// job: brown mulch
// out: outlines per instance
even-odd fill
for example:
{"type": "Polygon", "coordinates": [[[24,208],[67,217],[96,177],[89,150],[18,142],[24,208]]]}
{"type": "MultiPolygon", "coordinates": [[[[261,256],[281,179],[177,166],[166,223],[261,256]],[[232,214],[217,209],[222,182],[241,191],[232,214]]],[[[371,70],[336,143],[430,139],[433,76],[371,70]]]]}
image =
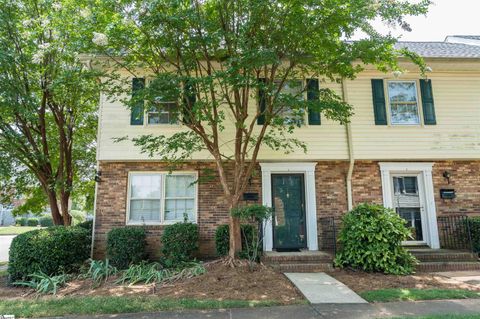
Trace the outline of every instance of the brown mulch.
{"type": "MultiPolygon", "coordinates": [[[[188,298],[224,300],[275,301],[285,304],[299,303],[304,298],[283,274],[278,273],[267,267],[259,265],[255,271],[250,271],[246,265],[240,266],[234,268],[227,266],[220,261],[206,263],[207,272],[200,276],[176,282],[171,284],[159,285],[152,284],[146,285],[122,286],[114,284],[115,278],[109,279],[106,283],[94,289],[92,280],[72,280],[57,292],[57,297],[76,296],[158,296],[162,298],[188,298]]],[[[36,298],[36,294],[31,289],[11,287],[7,286],[5,282],[0,282],[0,299],[36,298]]]]}
{"type": "Polygon", "coordinates": [[[365,291],[382,289],[397,288],[408,288],[431,289],[435,288],[442,289],[465,289],[475,291],[480,291],[480,286],[471,285],[432,273],[420,273],[404,276],[388,275],[376,273],[366,273],[361,271],[357,271],[345,269],[336,269],[327,273],[346,285],[357,293],[365,291]]]}

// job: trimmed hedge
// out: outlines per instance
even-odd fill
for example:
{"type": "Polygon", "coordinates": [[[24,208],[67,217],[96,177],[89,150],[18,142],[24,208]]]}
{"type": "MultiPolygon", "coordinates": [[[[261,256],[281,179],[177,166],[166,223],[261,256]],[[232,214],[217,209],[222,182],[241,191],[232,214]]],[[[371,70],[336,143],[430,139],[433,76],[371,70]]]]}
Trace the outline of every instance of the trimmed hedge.
{"type": "Polygon", "coordinates": [[[39,218],[39,222],[40,226],[45,227],[53,226],[53,218],[51,217],[46,216],[39,218]]]}
{"type": "MultiPolygon", "coordinates": [[[[217,227],[215,234],[215,238],[216,252],[218,256],[226,256],[229,251],[229,224],[225,224],[217,227]]],[[[255,230],[254,226],[247,224],[241,224],[242,244],[242,250],[239,254],[239,257],[244,259],[248,258],[248,254],[245,248],[247,243],[252,243],[252,241],[255,230]]],[[[252,250],[253,248],[249,249],[252,250]]]]}
{"type": "Polygon", "coordinates": [[[361,269],[368,272],[380,272],[399,275],[409,274],[413,272],[416,261],[415,257],[402,246],[402,242],[411,238],[411,232],[406,226],[406,222],[393,210],[380,205],[366,204],[361,204],[355,208],[343,217],[343,226],[340,233],[339,240],[343,247],[336,257],[335,264],[340,267],[351,267],[355,269],[361,269]]]}
{"type": "Polygon", "coordinates": [[[129,226],[121,228],[113,228],[107,235],[107,255],[112,265],[120,269],[126,269],[131,264],[139,263],[146,258],[146,230],[142,227],[129,226]]]}
{"type": "Polygon", "coordinates": [[[477,217],[469,217],[469,219],[468,220],[471,234],[472,244],[474,252],[479,253],[480,253],[480,216],[475,216],[477,217]]]}
{"type": "Polygon", "coordinates": [[[14,238],[11,245],[9,255],[8,272],[10,276],[10,280],[23,280],[28,278],[32,274],[36,272],[41,271],[49,275],[53,275],[74,270],[86,260],[90,255],[91,236],[85,229],[74,227],[54,226],[52,227],[30,231],[19,235],[14,238]]]}
{"type": "Polygon", "coordinates": [[[29,218],[27,221],[27,226],[33,227],[38,226],[39,222],[40,221],[36,218],[29,218]]]}
{"type": "Polygon", "coordinates": [[[27,224],[28,218],[24,217],[19,217],[21,218],[16,218],[15,222],[17,226],[18,225],[23,226],[27,226],[27,224]]]}
{"type": "Polygon", "coordinates": [[[85,221],[74,226],[78,227],[83,228],[87,230],[91,233],[93,228],[93,220],[87,220],[89,221],[85,221]]]}
{"type": "Polygon", "coordinates": [[[183,222],[166,226],[161,239],[162,245],[162,251],[165,266],[170,267],[174,267],[180,264],[194,260],[194,254],[198,249],[199,232],[197,225],[189,222],[183,222]]]}

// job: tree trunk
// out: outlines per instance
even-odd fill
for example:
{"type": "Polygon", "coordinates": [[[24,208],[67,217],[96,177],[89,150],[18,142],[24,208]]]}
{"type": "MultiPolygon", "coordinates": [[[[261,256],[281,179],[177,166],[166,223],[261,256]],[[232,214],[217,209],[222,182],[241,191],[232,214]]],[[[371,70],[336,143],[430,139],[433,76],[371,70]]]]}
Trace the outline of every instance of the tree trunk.
{"type": "Polygon", "coordinates": [[[63,194],[61,198],[61,206],[63,221],[63,225],[66,226],[70,226],[72,222],[72,218],[70,214],[69,215],[68,206],[69,197],[67,194],[63,194]]]}
{"type": "Polygon", "coordinates": [[[53,221],[54,225],[64,225],[64,220],[60,211],[57,200],[55,192],[49,190],[47,192],[50,208],[53,221]]]}
{"type": "Polygon", "coordinates": [[[229,208],[229,231],[230,235],[229,244],[229,256],[232,258],[237,258],[238,254],[242,249],[241,233],[240,222],[239,218],[231,216],[231,210],[238,206],[238,200],[232,199],[229,208]]]}

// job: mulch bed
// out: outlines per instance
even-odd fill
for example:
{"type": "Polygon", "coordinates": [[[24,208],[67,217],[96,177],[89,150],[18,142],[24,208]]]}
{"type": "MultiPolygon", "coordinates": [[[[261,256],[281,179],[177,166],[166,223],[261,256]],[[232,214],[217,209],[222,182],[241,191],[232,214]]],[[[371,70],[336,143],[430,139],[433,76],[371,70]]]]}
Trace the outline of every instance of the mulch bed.
{"type": "MultiPolygon", "coordinates": [[[[98,288],[92,289],[93,285],[92,280],[75,280],[71,281],[57,292],[57,297],[74,296],[157,296],[164,298],[185,298],[227,300],[276,301],[282,304],[292,304],[305,299],[283,274],[278,273],[267,267],[259,265],[255,271],[250,271],[246,265],[233,268],[225,265],[220,261],[206,263],[207,272],[203,275],[171,284],[159,285],[152,284],[146,285],[122,286],[114,284],[115,278],[110,279],[98,288]]],[[[0,285],[0,299],[36,298],[36,294],[30,289],[9,287],[4,280],[0,285]]]]}
{"type": "Polygon", "coordinates": [[[480,287],[464,283],[432,273],[416,273],[418,274],[404,276],[388,275],[376,273],[367,273],[360,271],[337,269],[327,273],[346,285],[356,292],[359,293],[364,291],[394,288],[407,288],[430,289],[438,288],[439,289],[463,289],[475,291],[480,291],[480,287]]]}

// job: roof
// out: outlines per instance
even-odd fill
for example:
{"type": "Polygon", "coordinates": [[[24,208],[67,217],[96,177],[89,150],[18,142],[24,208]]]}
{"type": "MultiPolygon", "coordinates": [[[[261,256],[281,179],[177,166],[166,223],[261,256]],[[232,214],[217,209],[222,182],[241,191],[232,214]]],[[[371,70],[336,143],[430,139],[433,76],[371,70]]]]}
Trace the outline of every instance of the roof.
{"type": "Polygon", "coordinates": [[[463,38],[465,39],[476,40],[480,40],[480,35],[452,35],[451,37],[463,38]]]}
{"type": "Polygon", "coordinates": [[[399,49],[402,48],[406,48],[415,53],[423,57],[428,58],[480,58],[480,46],[470,45],[461,43],[439,42],[399,42],[394,46],[399,49]]]}

